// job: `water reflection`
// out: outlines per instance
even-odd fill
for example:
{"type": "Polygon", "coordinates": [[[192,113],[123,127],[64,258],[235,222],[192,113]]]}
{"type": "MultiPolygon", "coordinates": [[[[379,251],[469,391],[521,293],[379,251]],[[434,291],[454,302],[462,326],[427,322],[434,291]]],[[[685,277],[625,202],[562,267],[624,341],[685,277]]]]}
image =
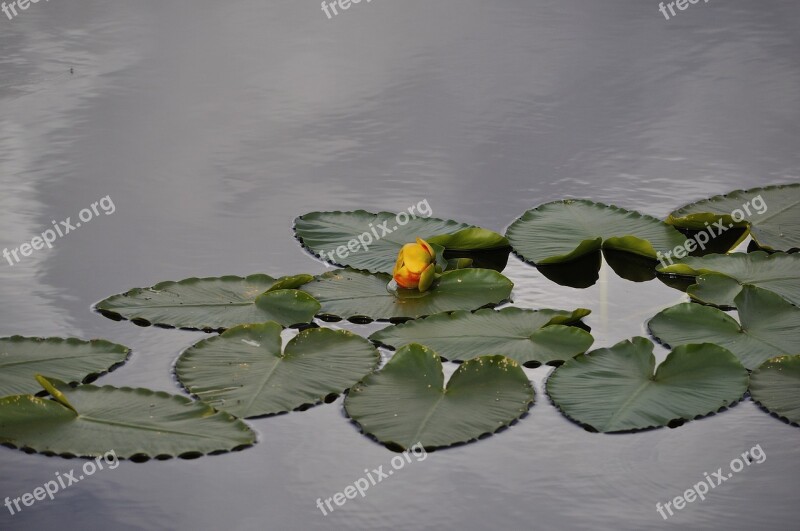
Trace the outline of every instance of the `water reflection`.
{"type": "MultiPolygon", "coordinates": [[[[112,322],[88,311],[93,302],[132,286],[148,286],[167,279],[262,272],[275,275],[326,270],[302,250],[291,233],[291,220],[310,210],[357,209],[398,211],[427,198],[435,215],[502,231],[517,215],[538,204],[568,197],[589,197],[661,217],[683,204],[729,190],[798,179],[800,167],[796,127],[800,113],[800,5],[796,1],[712,3],[667,23],[653,4],[575,0],[379,2],[328,21],[316,3],[243,1],[234,3],[108,1],[104,3],[42,2],[15,21],[0,20],[0,198],[1,246],[16,246],[105,194],[114,197],[117,213],[73,235],[23,267],[0,267],[1,333],[101,336],[134,347],[130,363],[101,380],[114,385],[136,385],[179,392],[170,370],[176,355],[204,335],[112,322]]],[[[121,529],[324,529],[437,528],[646,529],[660,523],[654,506],[697,482],[698,472],[718,467],[759,441],[770,457],[762,469],[680,515],[680,524],[695,529],[778,528],[797,517],[791,478],[798,476],[795,431],[745,402],[727,412],[680,427],[627,436],[590,435],[565,420],[543,395],[548,368],[525,369],[536,385],[537,401],[527,418],[501,435],[451,451],[441,451],[339,514],[323,517],[313,504],[385,460],[386,450],[360,435],[341,413],[341,401],[254,423],[261,443],[246,452],[187,462],[123,463],[113,475],[76,487],[67,497],[18,517],[0,516],[0,527],[86,529],[110,523],[121,529]]],[[[550,281],[544,272],[510,257],[504,272],[515,282],[514,303],[522,307],[587,308],[597,348],[643,333],[646,318],[687,297],[658,282],[629,282],[602,263],[594,284],[579,290],[550,281]]],[[[0,495],[30,491],[67,462],[0,448],[0,495]]],[[[365,334],[380,325],[339,324],[365,334]]]]}

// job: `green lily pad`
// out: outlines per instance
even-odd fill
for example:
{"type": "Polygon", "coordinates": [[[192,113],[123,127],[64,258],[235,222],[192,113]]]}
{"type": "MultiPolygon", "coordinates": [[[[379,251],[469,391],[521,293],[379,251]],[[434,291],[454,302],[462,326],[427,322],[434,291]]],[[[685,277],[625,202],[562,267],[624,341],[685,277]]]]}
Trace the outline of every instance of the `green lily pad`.
{"type": "Polygon", "coordinates": [[[296,289],[313,278],[309,275],[300,275],[275,279],[262,273],[246,277],[228,276],[209,278],[190,278],[176,282],[170,281],[160,283],[148,288],[136,288],[122,294],[112,296],[98,303],[95,308],[101,314],[115,320],[128,319],[140,326],[155,325],[165,327],[210,331],[217,331],[241,324],[275,321],[285,326],[309,323],[320,309],[319,303],[307,294],[296,289]]]}
{"type": "Polygon", "coordinates": [[[694,284],[687,289],[687,293],[695,300],[716,306],[728,308],[734,306],[734,300],[741,290],[743,285],[753,285],[776,293],[796,306],[800,306],[800,254],[775,253],[770,255],[762,251],[750,253],[735,253],[727,255],[710,255],[702,257],[687,257],[672,265],[659,268],[658,273],[674,275],[697,277],[694,284]]]}
{"type": "MultiPolygon", "coordinates": [[[[719,195],[683,206],[670,214],[666,222],[677,227],[696,230],[703,229],[716,223],[715,233],[720,232],[720,224],[727,229],[737,226],[749,227],[749,233],[758,246],[764,249],[776,251],[800,250],[800,183],[785,185],[775,185],[744,190],[737,190],[723,195],[719,195]]],[[[747,235],[745,231],[740,241],[747,235]]]]}
{"type": "Polygon", "coordinates": [[[751,374],[750,392],[753,400],[772,413],[795,424],[800,424],[800,355],[779,356],[769,360],[751,374]]]}
{"type": "Polygon", "coordinates": [[[570,199],[547,203],[526,212],[509,226],[506,234],[515,252],[527,261],[539,265],[568,262],[601,249],[609,249],[646,257],[655,260],[659,251],[670,250],[684,243],[685,237],[674,228],[655,218],[617,207],[585,200],[574,200],[570,199]]]}
{"type": "Polygon", "coordinates": [[[33,377],[38,373],[45,373],[71,383],[89,382],[123,364],[130,353],[130,349],[121,345],[98,339],[87,341],[74,338],[33,338],[18,336],[0,338],[0,396],[37,393],[42,390],[33,377]]]}
{"type": "Polygon", "coordinates": [[[719,309],[694,303],[684,303],[665,309],[649,321],[648,326],[654,337],[663,343],[673,347],[687,344],[708,342],[722,346],[737,356],[747,369],[755,369],[767,360],[782,354],[791,354],[800,349],[800,310],[774,293],[752,286],[744,286],[735,300],[741,325],[731,316],[719,309]]]}
{"type": "Polygon", "coordinates": [[[409,218],[405,224],[401,224],[405,218],[398,219],[398,214],[387,212],[373,213],[361,210],[346,212],[312,212],[296,218],[294,226],[296,237],[314,255],[332,264],[343,267],[347,266],[376,273],[392,273],[400,249],[404,244],[415,241],[417,237],[453,250],[469,251],[508,246],[508,241],[502,236],[489,230],[449,220],[427,217],[409,218]]]}
{"type": "Polygon", "coordinates": [[[58,393],[58,400],[39,398],[29,395],[18,395],[0,398],[0,443],[23,449],[31,449],[36,452],[69,456],[102,456],[113,449],[119,458],[143,457],[162,458],[178,456],[188,458],[206,454],[237,450],[255,443],[255,434],[245,423],[224,412],[218,412],[209,406],[185,397],[140,388],[82,385],[74,388],[57,380],[42,380],[42,384],[58,393]]]}
{"type": "Polygon", "coordinates": [[[281,333],[282,328],[278,323],[269,322],[261,324],[250,324],[234,327],[220,335],[203,340],[186,350],[178,359],[175,370],[180,382],[188,391],[215,408],[245,418],[281,413],[320,402],[330,395],[342,393],[378,366],[380,355],[369,341],[349,331],[317,328],[303,330],[282,349],[281,333]]]}
{"type": "Polygon", "coordinates": [[[679,420],[688,420],[715,412],[741,399],[748,387],[748,373],[735,356],[724,348],[709,343],[677,346],[656,371],[653,343],[644,338],[636,337],[617,344],[610,348],[599,349],[569,360],[553,372],[546,384],[547,392],[555,404],[568,418],[601,432],[618,432],[665,426],[679,420]]]}
{"type": "Polygon", "coordinates": [[[497,271],[473,268],[448,271],[441,275],[427,292],[399,289],[392,291],[387,287],[393,278],[386,274],[374,274],[348,269],[336,270],[324,274],[301,288],[322,304],[322,319],[340,318],[363,322],[374,320],[402,321],[442,312],[461,310],[473,310],[504,301],[509,297],[513,286],[512,282],[497,271]]]}
{"type": "Polygon", "coordinates": [[[441,356],[452,361],[463,361],[483,355],[500,354],[527,366],[537,366],[547,363],[559,362],[585,352],[593,342],[592,336],[582,329],[567,325],[579,322],[581,318],[589,314],[589,310],[579,309],[572,312],[557,310],[531,310],[515,308],[506,308],[499,310],[485,309],[474,312],[462,311],[440,314],[385,328],[371,335],[370,340],[396,349],[411,343],[422,344],[434,350],[441,356]]]}
{"type": "Polygon", "coordinates": [[[445,388],[441,360],[432,349],[412,343],[400,349],[381,371],[370,375],[351,389],[344,403],[347,414],[367,433],[391,448],[405,449],[419,443],[426,449],[448,446],[473,440],[507,426],[527,412],[533,402],[534,390],[521,367],[514,361],[502,356],[483,356],[469,360],[459,366],[445,388]]]}

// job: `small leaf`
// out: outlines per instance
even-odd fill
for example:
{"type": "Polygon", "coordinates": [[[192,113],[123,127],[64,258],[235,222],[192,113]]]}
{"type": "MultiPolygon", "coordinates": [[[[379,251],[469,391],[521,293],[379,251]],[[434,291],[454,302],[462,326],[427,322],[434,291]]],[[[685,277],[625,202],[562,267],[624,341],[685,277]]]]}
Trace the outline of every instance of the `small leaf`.
{"type": "Polygon", "coordinates": [[[35,379],[42,387],[45,390],[59,403],[71,410],[75,413],[78,414],[77,410],[68,400],[64,394],[60,391],[50,382],[44,377],[42,375],[36,374],[35,379]]]}

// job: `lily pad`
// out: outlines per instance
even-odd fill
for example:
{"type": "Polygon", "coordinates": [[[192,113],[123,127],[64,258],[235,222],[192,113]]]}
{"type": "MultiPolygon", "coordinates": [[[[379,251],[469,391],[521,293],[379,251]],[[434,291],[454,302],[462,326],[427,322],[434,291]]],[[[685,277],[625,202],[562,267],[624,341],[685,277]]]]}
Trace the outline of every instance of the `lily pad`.
{"type": "Polygon", "coordinates": [[[751,374],[750,392],[753,400],[772,413],[795,424],[800,424],[800,355],[777,357],[769,360],[751,374]]]}
{"type": "Polygon", "coordinates": [[[0,338],[0,396],[37,393],[42,390],[33,377],[39,373],[45,373],[71,383],[89,382],[123,364],[130,353],[130,349],[121,345],[98,339],[87,341],[74,338],[36,338],[17,336],[0,338]]]}
{"type": "Polygon", "coordinates": [[[203,340],[186,350],[178,359],[175,370],[179,380],[188,391],[215,408],[245,418],[281,413],[320,402],[330,395],[342,393],[378,366],[380,355],[369,341],[349,331],[318,328],[303,330],[282,349],[281,327],[278,323],[268,322],[261,324],[250,324],[234,327],[220,335],[203,340]]]}
{"type": "Polygon", "coordinates": [[[391,273],[399,251],[404,244],[415,241],[418,237],[452,250],[471,251],[508,246],[508,241],[502,236],[489,230],[449,220],[428,217],[404,218],[397,214],[386,212],[373,213],[362,210],[344,212],[311,212],[295,219],[295,234],[299,241],[316,256],[332,264],[343,267],[347,266],[372,272],[391,273]]]}
{"type": "Polygon", "coordinates": [[[74,388],[55,379],[49,381],[42,379],[42,384],[59,395],[57,400],[21,395],[0,398],[0,443],[23,449],[30,449],[41,453],[71,456],[102,456],[113,449],[119,458],[143,457],[162,458],[178,456],[188,458],[240,449],[255,443],[255,434],[245,423],[224,412],[218,412],[209,406],[185,397],[140,388],[82,385],[74,388]]]}
{"type": "Polygon", "coordinates": [[[744,286],[735,300],[741,325],[731,316],[719,309],[694,303],[684,303],[665,309],[649,321],[648,326],[654,337],[666,345],[674,347],[687,344],[708,342],[722,346],[737,356],[747,369],[753,370],[769,359],[782,354],[792,354],[800,349],[800,309],[792,305],[776,294],[753,286],[744,286]]]}
{"type": "Polygon", "coordinates": [[[444,272],[429,290],[421,293],[416,290],[389,290],[388,285],[393,280],[389,274],[374,274],[348,269],[336,270],[323,274],[301,289],[319,301],[322,306],[320,317],[327,319],[343,318],[361,322],[376,320],[402,321],[439,313],[460,310],[473,310],[504,301],[510,296],[513,283],[501,274],[492,270],[470,268],[444,272]]]}
{"type": "Polygon", "coordinates": [[[448,446],[473,440],[507,426],[527,412],[533,402],[534,390],[524,372],[516,362],[502,356],[483,356],[469,360],[459,366],[445,388],[441,360],[432,349],[412,343],[400,349],[381,371],[370,375],[351,389],[344,403],[347,414],[367,433],[391,448],[407,449],[419,442],[426,449],[448,446]]]}
{"type": "Polygon", "coordinates": [[[655,260],[659,251],[670,250],[684,243],[685,238],[679,231],[656,218],[618,207],[590,201],[569,199],[547,203],[526,212],[509,226],[506,234],[515,252],[527,261],[539,265],[568,262],[601,249],[610,249],[642,256],[655,260]]]}
{"type": "Polygon", "coordinates": [[[101,314],[115,320],[128,319],[140,326],[155,325],[165,327],[203,330],[209,332],[222,330],[241,324],[274,321],[286,326],[308,323],[320,309],[319,303],[307,294],[294,289],[314,278],[308,275],[274,278],[262,273],[246,277],[228,276],[209,278],[190,278],[176,282],[172,281],[162,282],[150,288],[136,288],[122,294],[112,296],[98,303],[95,308],[101,314]]]}
{"type": "Polygon", "coordinates": [[[579,309],[572,312],[557,310],[531,310],[515,308],[506,308],[499,310],[485,309],[474,312],[462,311],[440,314],[385,328],[371,335],[370,339],[386,346],[397,348],[413,343],[422,344],[434,350],[441,356],[452,361],[464,361],[478,356],[496,354],[503,355],[527,366],[537,366],[547,363],[559,362],[584,352],[592,345],[593,339],[589,333],[579,328],[567,325],[579,322],[581,318],[589,314],[589,310],[579,309]]]}
{"type": "MultiPolygon", "coordinates": [[[[760,248],[775,251],[788,251],[800,249],[800,183],[785,185],[776,185],[745,190],[737,190],[723,195],[719,195],[683,206],[670,214],[666,221],[676,227],[690,229],[703,229],[716,223],[718,233],[720,224],[727,229],[737,226],[749,227],[750,235],[760,248]]],[[[740,241],[747,235],[746,231],[740,241]]]]}
{"type": "Polygon", "coordinates": [[[546,384],[547,392],[557,407],[572,420],[601,432],[618,432],[665,426],[680,420],[688,420],[715,412],[741,399],[748,387],[748,373],[735,356],[720,346],[706,343],[679,346],[673,350],[655,372],[655,358],[653,354],[653,343],[645,338],[637,337],[617,344],[610,348],[599,349],[569,360],[553,372],[546,384]]]}
{"type": "Polygon", "coordinates": [[[687,257],[674,264],[657,269],[659,273],[666,274],[697,277],[694,284],[687,289],[687,293],[694,299],[704,303],[727,308],[733,307],[735,298],[741,290],[743,285],[753,285],[777,293],[796,306],[800,306],[800,254],[775,253],[770,255],[762,251],[750,253],[734,253],[727,255],[710,255],[702,257],[687,257]]]}

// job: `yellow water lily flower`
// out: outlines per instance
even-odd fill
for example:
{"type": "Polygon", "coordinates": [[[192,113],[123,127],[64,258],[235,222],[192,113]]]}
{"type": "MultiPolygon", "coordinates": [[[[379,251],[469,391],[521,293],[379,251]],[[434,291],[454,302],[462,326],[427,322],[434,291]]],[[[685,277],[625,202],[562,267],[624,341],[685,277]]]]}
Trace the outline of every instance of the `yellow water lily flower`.
{"type": "Polygon", "coordinates": [[[434,249],[424,240],[417,238],[415,243],[405,244],[400,251],[393,272],[394,279],[400,287],[408,289],[418,289],[421,293],[430,288],[435,276],[435,261],[436,255],[434,249]]]}

